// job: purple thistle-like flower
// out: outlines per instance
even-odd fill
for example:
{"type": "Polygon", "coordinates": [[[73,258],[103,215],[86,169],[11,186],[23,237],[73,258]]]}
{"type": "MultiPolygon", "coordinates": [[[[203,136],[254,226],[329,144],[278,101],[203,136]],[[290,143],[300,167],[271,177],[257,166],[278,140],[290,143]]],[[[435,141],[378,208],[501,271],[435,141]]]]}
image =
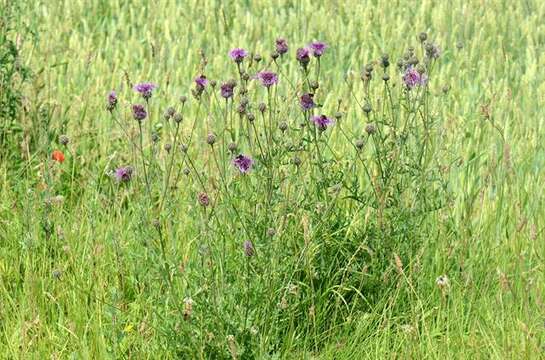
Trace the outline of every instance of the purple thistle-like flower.
{"type": "Polygon", "coordinates": [[[153,90],[158,87],[157,86],[157,85],[153,83],[149,82],[143,82],[145,83],[140,83],[134,86],[133,88],[136,92],[140,93],[142,97],[146,100],[148,100],[152,95],[153,90]]]}
{"type": "Polygon", "coordinates": [[[244,59],[244,58],[248,56],[248,52],[244,49],[240,48],[234,48],[229,52],[229,56],[237,63],[242,63],[244,59]]]}
{"type": "Polygon", "coordinates": [[[132,178],[133,172],[133,168],[129,166],[125,166],[127,167],[121,167],[116,169],[114,175],[117,181],[120,182],[127,182],[131,180],[132,178]]]}
{"type": "Polygon", "coordinates": [[[255,250],[252,242],[248,240],[247,240],[243,243],[243,247],[245,256],[250,257],[254,256],[255,254],[255,250]]]}
{"type": "Polygon", "coordinates": [[[234,88],[236,85],[236,83],[232,81],[228,81],[228,82],[222,84],[220,90],[222,98],[223,97],[226,99],[228,99],[232,97],[234,92],[234,88]]]}
{"type": "Polygon", "coordinates": [[[310,50],[307,48],[298,48],[296,52],[296,58],[299,63],[304,66],[306,66],[310,61],[310,50]]]}
{"type": "Polygon", "coordinates": [[[108,94],[107,101],[108,101],[107,108],[109,111],[113,111],[115,108],[117,104],[118,100],[116,92],[113,90],[108,94]]]}
{"type": "Polygon", "coordinates": [[[197,89],[199,89],[201,91],[207,86],[209,82],[205,75],[200,75],[194,79],[197,89]]]}
{"type": "Polygon", "coordinates": [[[288,46],[287,41],[283,38],[279,38],[277,39],[276,40],[276,52],[280,55],[282,55],[288,52],[288,46]]]}
{"type": "Polygon", "coordinates": [[[427,76],[426,74],[422,74],[417,71],[417,69],[412,66],[411,66],[406,69],[406,70],[403,76],[403,80],[407,88],[411,89],[417,86],[421,86],[426,84],[427,80],[427,76]]]}
{"type": "Polygon", "coordinates": [[[256,78],[260,80],[261,84],[266,87],[270,87],[273,85],[277,84],[278,80],[278,77],[276,73],[269,71],[262,71],[257,74],[256,78]]]}
{"type": "Polygon", "coordinates": [[[313,98],[314,94],[308,93],[304,93],[300,98],[300,104],[303,110],[309,110],[316,106],[316,105],[313,100],[313,98]]]}
{"type": "Polygon", "coordinates": [[[210,202],[210,200],[209,195],[204,192],[202,192],[198,194],[198,201],[201,206],[205,207],[209,206],[210,202]]]}
{"type": "Polygon", "coordinates": [[[314,42],[313,41],[310,45],[311,50],[312,49],[313,54],[315,57],[319,57],[322,56],[325,51],[328,47],[326,43],[318,41],[314,42]]]}
{"type": "Polygon", "coordinates": [[[251,169],[253,164],[253,160],[249,157],[242,154],[239,154],[233,161],[233,165],[242,173],[248,173],[251,169]]]}
{"type": "Polygon", "coordinates": [[[326,116],[327,115],[316,115],[311,118],[311,121],[321,130],[325,130],[329,126],[334,124],[334,121],[326,116]]]}
{"type": "Polygon", "coordinates": [[[133,105],[132,106],[132,110],[134,119],[138,121],[142,121],[147,117],[147,113],[145,108],[143,105],[139,104],[135,104],[133,105]]]}

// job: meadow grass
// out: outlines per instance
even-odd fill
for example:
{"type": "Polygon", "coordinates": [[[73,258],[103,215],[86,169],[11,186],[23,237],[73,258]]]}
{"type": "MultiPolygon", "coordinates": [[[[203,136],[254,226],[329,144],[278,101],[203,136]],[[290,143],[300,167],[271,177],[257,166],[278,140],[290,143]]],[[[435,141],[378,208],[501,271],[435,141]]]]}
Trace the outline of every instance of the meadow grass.
{"type": "MultiPolygon", "coordinates": [[[[364,359],[401,358],[534,359],[545,358],[545,246],[544,151],[545,57],[545,2],[535,1],[277,1],[74,1],[17,1],[13,22],[21,35],[22,61],[34,71],[33,81],[25,86],[24,110],[20,116],[23,143],[2,156],[0,184],[0,358],[60,358],[236,358],[283,358],[364,359]],[[321,100],[326,111],[333,112],[339,100],[351,98],[343,78],[358,79],[361,67],[388,52],[393,64],[407,46],[418,46],[417,34],[425,30],[443,51],[429,88],[434,94],[447,93],[433,99],[439,110],[434,115],[441,120],[439,162],[451,161],[448,178],[449,205],[429,215],[417,228],[397,230],[408,234],[403,243],[390,244],[374,278],[384,280],[360,291],[368,303],[357,310],[341,304],[349,292],[324,279],[323,288],[338,301],[313,293],[312,317],[298,312],[310,305],[295,306],[293,315],[282,317],[257,312],[251,320],[262,325],[252,336],[243,311],[250,301],[255,307],[277,297],[282,289],[249,288],[250,271],[238,257],[229,255],[223,264],[231,268],[199,274],[202,260],[198,250],[210,232],[195,201],[196,182],[180,182],[165,207],[169,208],[170,266],[182,274],[174,295],[162,272],[163,259],[155,246],[155,233],[144,226],[145,201],[131,200],[135,193],[115,186],[106,172],[128,156],[122,152],[124,135],[104,108],[106,94],[113,88],[128,96],[127,77],[133,82],[148,80],[161,84],[152,111],[161,112],[183,95],[188,96],[201,62],[200,48],[206,53],[208,78],[225,80],[237,74],[226,53],[237,45],[268,57],[275,38],[286,37],[292,50],[313,40],[324,40],[330,47],[324,59],[320,88],[329,89],[321,100]],[[69,136],[64,171],[50,174],[44,164],[61,133],[69,136]],[[187,328],[179,313],[190,288],[196,320],[187,328]],[[44,207],[44,185],[65,196],[63,203],[44,207]],[[214,293],[208,288],[222,278],[221,298],[199,303],[198,293],[214,293]],[[438,288],[436,278],[447,274],[449,286],[438,288]],[[229,334],[241,334],[235,352],[229,334]]],[[[289,209],[297,220],[283,232],[279,246],[294,250],[307,233],[296,227],[308,220],[313,234],[314,209],[289,209]]],[[[203,136],[216,126],[190,100],[183,118],[198,118],[193,155],[208,149],[203,136]]],[[[238,253],[246,232],[239,226],[224,225],[233,242],[222,245],[227,254],[238,253]]],[[[324,234],[357,232],[368,220],[359,213],[348,225],[331,224],[324,234]]],[[[308,270],[272,253],[274,276],[308,270]]],[[[238,208],[251,201],[266,201],[263,193],[244,194],[244,182],[233,194],[238,208]]],[[[364,115],[351,108],[343,120],[349,129],[364,128],[364,115]]],[[[227,224],[236,215],[229,206],[218,207],[217,221],[227,224]]],[[[260,229],[268,227],[266,210],[258,209],[254,221],[260,229]]],[[[338,154],[348,153],[351,145],[341,142],[330,145],[338,154]]],[[[322,267],[335,275],[336,253],[322,267]]],[[[292,176],[296,185],[311,188],[310,179],[292,176]]],[[[207,157],[201,162],[208,173],[214,172],[213,158],[207,157]]],[[[311,250],[317,253],[342,241],[332,236],[332,242],[311,250]]],[[[296,63],[287,68],[290,75],[297,72],[296,63]]],[[[341,210],[348,219],[350,206],[341,210]]]]}

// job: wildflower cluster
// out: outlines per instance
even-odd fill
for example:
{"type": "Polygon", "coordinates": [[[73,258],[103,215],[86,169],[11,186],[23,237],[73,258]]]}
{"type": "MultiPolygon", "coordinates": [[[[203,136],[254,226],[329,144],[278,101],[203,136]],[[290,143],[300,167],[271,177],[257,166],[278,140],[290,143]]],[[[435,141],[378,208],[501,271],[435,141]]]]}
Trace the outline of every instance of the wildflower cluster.
{"type": "Polygon", "coordinates": [[[363,308],[367,300],[349,290],[364,285],[346,274],[347,268],[377,264],[379,273],[390,248],[402,238],[399,228],[408,229],[430,213],[446,205],[437,194],[444,189],[443,176],[431,155],[441,150],[435,130],[438,122],[430,108],[432,70],[440,54],[439,48],[421,35],[422,53],[410,47],[391,70],[389,55],[385,54],[363,66],[359,82],[351,78],[337,88],[322,77],[322,69],[329,64],[328,54],[334,50],[323,41],[314,41],[292,50],[285,38],[278,38],[271,46],[271,62],[241,47],[232,48],[224,57],[232,70],[218,78],[206,68],[208,62],[204,54],[202,64],[187,87],[194,97],[181,96],[177,104],[159,108],[164,101],[156,94],[161,84],[145,82],[134,85],[134,95],[124,94],[119,100],[115,90],[107,94],[106,107],[127,138],[126,155],[112,174],[124,196],[133,188],[132,197],[141,203],[142,215],[156,232],[157,265],[175,299],[195,299],[176,306],[179,316],[187,321],[182,326],[191,327],[194,320],[226,328],[219,318],[200,310],[208,306],[225,306],[224,311],[240,315],[239,324],[243,331],[273,334],[272,326],[257,315],[272,312],[276,327],[292,323],[296,316],[314,317],[317,311],[330,315],[332,322],[315,325],[324,332],[350,315],[344,306],[314,305],[314,295],[334,288],[356,308],[363,308]],[[192,280],[172,278],[170,267],[177,257],[176,239],[173,230],[177,221],[176,215],[200,217],[198,251],[201,270],[189,272],[192,280]],[[244,284],[243,309],[237,310],[242,304],[216,301],[227,296],[225,283],[238,279],[244,284]],[[190,196],[187,202],[177,200],[182,187],[190,196]],[[305,291],[285,291],[298,282],[305,291]],[[128,124],[122,120],[126,111],[135,120],[128,124]],[[370,251],[360,255],[362,241],[370,251]],[[336,265],[327,265],[333,255],[336,265]],[[360,217],[368,220],[353,222],[360,217]]]}

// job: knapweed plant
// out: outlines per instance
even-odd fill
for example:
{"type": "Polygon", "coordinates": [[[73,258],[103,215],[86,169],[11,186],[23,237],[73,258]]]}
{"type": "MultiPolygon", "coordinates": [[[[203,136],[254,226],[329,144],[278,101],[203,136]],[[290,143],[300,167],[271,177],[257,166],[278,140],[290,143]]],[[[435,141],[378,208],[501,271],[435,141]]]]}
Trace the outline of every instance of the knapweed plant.
{"type": "MultiPolygon", "coordinates": [[[[161,109],[154,103],[163,95],[160,83],[144,82],[134,84],[126,77],[130,89],[107,94],[106,109],[125,137],[117,167],[110,169],[120,211],[133,213],[138,223],[138,236],[149,252],[139,265],[147,273],[158,275],[153,285],[161,288],[162,297],[154,300],[156,324],[168,344],[179,351],[223,358],[273,353],[287,346],[280,339],[305,339],[308,349],[318,349],[333,328],[348,321],[354,314],[368,310],[390,284],[386,275],[401,257],[409,262],[424,235],[427,216],[448,204],[445,164],[440,164],[442,118],[437,117],[444,99],[431,85],[441,50],[422,33],[417,48],[410,48],[396,60],[385,54],[363,65],[359,76],[328,73],[328,58],[335,48],[317,40],[295,50],[281,37],[273,45],[271,56],[266,57],[238,47],[222,55],[231,65],[231,72],[217,79],[210,77],[205,54],[192,84],[190,97],[181,96],[173,106],[161,109]],[[180,222],[196,235],[190,244],[179,243],[180,222]],[[329,89],[321,86],[324,75],[338,78],[329,89]],[[179,192],[190,193],[192,198],[180,200],[179,192]],[[184,218],[199,219],[188,223],[184,218]]],[[[121,270],[119,280],[123,296],[131,297],[131,286],[121,270]]]]}

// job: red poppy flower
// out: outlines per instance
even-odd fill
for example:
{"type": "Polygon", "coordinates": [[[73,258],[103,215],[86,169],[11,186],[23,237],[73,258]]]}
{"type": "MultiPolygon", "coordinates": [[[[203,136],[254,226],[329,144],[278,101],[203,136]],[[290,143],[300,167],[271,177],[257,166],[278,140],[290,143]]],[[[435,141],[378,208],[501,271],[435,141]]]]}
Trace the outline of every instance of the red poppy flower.
{"type": "Polygon", "coordinates": [[[52,157],[51,155],[52,160],[56,161],[60,163],[64,162],[65,158],[64,154],[59,150],[54,150],[52,153],[52,157]]]}

